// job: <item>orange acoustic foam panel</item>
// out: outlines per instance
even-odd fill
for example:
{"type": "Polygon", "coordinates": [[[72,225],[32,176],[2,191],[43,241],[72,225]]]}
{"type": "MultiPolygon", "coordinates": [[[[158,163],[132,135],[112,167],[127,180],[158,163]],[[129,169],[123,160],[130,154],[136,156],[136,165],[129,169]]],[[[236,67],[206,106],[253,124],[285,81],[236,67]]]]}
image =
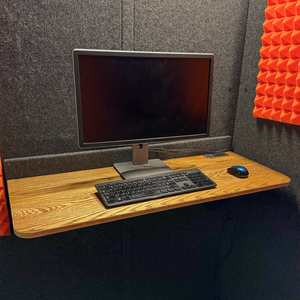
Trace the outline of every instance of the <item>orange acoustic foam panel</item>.
{"type": "Polygon", "coordinates": [[[5,190],[3,176],[1,161],[0,159],[0,236],[5,236],[10,235],[10,225],[8,212],[7,205],[5,190]]]}
{"type": "Polygon", "coordinates": [[[265,11],[266,20],[263,24],[264,33],[261,38],[262,42],[262,47],[260,51],[261,58],[259,64],[258,84],[256,88],[256,97],[254,101],[255,105],[253,112],[253,117],[268,119],[293,124],[300,125],[300,0],[268,0],[268,6],[265,11]]]}

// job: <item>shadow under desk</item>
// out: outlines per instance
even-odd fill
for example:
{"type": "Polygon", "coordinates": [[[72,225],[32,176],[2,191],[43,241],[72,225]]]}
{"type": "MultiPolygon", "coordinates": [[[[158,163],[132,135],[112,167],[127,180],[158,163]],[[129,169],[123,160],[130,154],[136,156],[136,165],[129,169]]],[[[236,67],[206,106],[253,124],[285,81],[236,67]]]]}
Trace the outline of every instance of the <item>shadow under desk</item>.
{"type": "Polygon", "coordinates": [[[94,185],[103,182],[120,180],[121,178],[113,167],[25,178],[7,181],[12,217],[14,231],[16,235],[22,238],[33,238],[114,221],[171,209],[233,197],[287,186],[290,181],[288,177],[271,169],[231,152],[227,152],[228,156],[209,158],[202,156],[187,157],[167,160],[163,161],[175,171],[193,168],[198,168],[218,184],[216,188],[131,204],[115,208],[105,208],[99,199],[94,185]],[[237,178],[227,173],[227,169],[233,165],[245,166],[249,172],[248,178],[237,178]]]}

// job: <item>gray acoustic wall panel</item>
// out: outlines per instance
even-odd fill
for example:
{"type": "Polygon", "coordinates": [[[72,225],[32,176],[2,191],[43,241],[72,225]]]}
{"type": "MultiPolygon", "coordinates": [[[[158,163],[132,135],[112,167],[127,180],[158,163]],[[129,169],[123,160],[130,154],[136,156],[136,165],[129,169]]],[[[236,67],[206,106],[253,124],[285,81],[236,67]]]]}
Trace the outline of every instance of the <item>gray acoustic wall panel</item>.
{"type": "Polygon", "coordinates": [[[74,89],[72,67],[72,50],[76,48],[121,49],[121,13],[122,5],[121,1],[90,0],[86,1],[74,0],[39,1],[27,1],[5,0],[0,2],[0,26],[1,30],[0,41],[0,150],[2,158],[19,157],[78,151],[76,131],[74,89]]]}
{"type": "MultiPolygon", "coordinates": [[[[224,137],[228,141],[227,136],[232,134],[243,47],[248,5],[248,1],[195,1],[150,1],[128,0],[110,1],[98,0],[80,1],[76,0],[36,1],[27,2],[15,0],[11,1],[5,0],[0,2],[0,24],[2,31],[0,38],[0,154],[5,159],[33,157],[38,156],[38,161],[42,161],[45,154],[45,165],[48,155],[57,155],[56,165],[62,165],[61,170],[70,170],[70,165],[66,163],[65,154],[70,153],[70,160],[75,155],[71,153],[82,151],[77,147],[77,137],[71,51],[75,48],[115,49],[149,51],[211,52],[215,54],[214,88],[213,95],[211,127],[211,137],[224,137]]],[[[210,140],[211,148],[218,150],[219,140],[210,140]]],[[[53,172],[47,168],[41,173],[53,172]]],[[[13,166],[12,160],[6,167],[13,166]]],[[[200,149],[207,145],[204,141],[200,149]]],[[[231,147],[229,142],[225,148],[231,147]]]]}
{"type": "Polygon", "coordinates": [[[201,1],[197,0],[184,1],[180,0],[169,0],[163,1],[159,0],[149,1],[136,0],[134,7],[134,50],[162,51],[195,52],[209,52],[215,55],[214,81],[213,94],[211,128],[212,136],[232,135],[234,123],[236,104],[237,99],[241,64],[244,44],[244,38],[247,19],[248,1],[232,0],[201,1]]]}
{"type": "Polygon", "coordinates": [[[260,57],[259,51],[262,46],[261,37],[263,33],[263,24],[265,17],[264,11],[267,6],[267,1],[251,0],[250,2],[249,15],[246,36],[241,78],[238,101],[233,143],[234,149],[237,153],[243,155],[283,173],[291,178],[291,184],[287,190],[283,190],[284,196],[291,197],[300,202],[300,163],[300,152],[299,148],[300,142],[300,130],[299,126],[276,122],[269,120],[254,118],[252,114],[254,107],[254,99],[256,95],[257,77],[259,71],[258,64],[260,57]]]}
{"type": "Polygon", "coordinates": [[[270,299],[275,300],[287,299],[298,300],[300,291],[299,284],[299,272],[298,263],[300,259],[299,243],[300,221],[299,207],[300,199],[300,148],[300,130],[299,126],[281,123],[274,121],[254,118],[252,114],[256,94],[257,76],[259,71],[258,64],[260,57],[259,51],[262,46],[261,37],[263,33],[264,11],[267,6],[267,1],[257,0],[250,0],[244,52],[236,117],[233,139],[233,146],[235,152],[285,174],[291,178],[291,183],[288,187],[232,199],[230,215],[233,222],[229,223],[234,230],[231,236],[231,249],[220,269],[220,299],[243,300],[259,299],[264,300],[270,299]]]}
{"type": "MultiPolygon", "coordinates": [[[[105,167],[110,167],[116,162],[123,162],[132,160],[132,147],[120,147],[115,148],[87,151],[75,152],[71,153],[48,155],[5,159],[4,163],[6,180],[43,175],[48,174],[52,174],[98,168],[105,167]]],[[[149,150],[149,159],[157,158],[163,160],[180,157],[198,155],[228,150],[231,146],[232,140],[232,136],[224,136],[222,137],[182,141],[150,145],[149,150]]]]}

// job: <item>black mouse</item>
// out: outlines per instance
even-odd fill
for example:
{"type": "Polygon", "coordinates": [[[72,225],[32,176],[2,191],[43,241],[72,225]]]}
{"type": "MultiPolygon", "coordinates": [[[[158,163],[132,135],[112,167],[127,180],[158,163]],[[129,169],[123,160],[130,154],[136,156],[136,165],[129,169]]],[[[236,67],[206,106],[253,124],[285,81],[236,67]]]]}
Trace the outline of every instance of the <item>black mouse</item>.
{"type": "Polygon", "coordinates": [[[249,172],[248,171],[245,167],[241,166],[233,166],[229,168],[228,167],[227,172],[230,174],[240,178],[244,178],[248,177],[249,172]]]}

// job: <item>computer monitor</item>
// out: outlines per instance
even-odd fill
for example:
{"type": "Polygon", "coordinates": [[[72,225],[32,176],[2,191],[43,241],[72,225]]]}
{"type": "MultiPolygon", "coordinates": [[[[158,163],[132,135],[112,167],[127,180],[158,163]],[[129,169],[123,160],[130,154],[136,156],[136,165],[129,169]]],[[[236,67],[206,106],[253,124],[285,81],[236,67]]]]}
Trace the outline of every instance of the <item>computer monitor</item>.
{"type": "Polygon", "coordinates": [[[74,49],[73,54],[73,60],[78,132],[79,147],[84,148],[113,147],[125,145],[133,145],[133,158],[131,162],[117,163],[113,165],[119,172],[123,178],[129,178],[171,171],[163,162],[157,159],[148,160],[148,143],[200,138],[207,137],[209,133],[211,96],[212,92],[214,54],[178,53],[119,51],[112,51],[81,49],[74,49]]]}

